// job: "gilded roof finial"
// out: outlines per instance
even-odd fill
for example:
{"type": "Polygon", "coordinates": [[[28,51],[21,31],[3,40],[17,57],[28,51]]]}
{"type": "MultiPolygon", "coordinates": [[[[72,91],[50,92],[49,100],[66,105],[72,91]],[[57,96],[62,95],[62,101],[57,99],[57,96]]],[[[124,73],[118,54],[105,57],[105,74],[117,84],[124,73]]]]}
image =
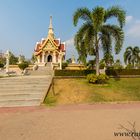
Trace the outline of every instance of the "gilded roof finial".
{"type": "Polygon", "coordinates": [[[53,31],[52,20],[52,16],[50,16],[50,23],[49,28],[48,35],[53,37],[54,39],[54,31],[53,33],[54,29],[53,31]]]}

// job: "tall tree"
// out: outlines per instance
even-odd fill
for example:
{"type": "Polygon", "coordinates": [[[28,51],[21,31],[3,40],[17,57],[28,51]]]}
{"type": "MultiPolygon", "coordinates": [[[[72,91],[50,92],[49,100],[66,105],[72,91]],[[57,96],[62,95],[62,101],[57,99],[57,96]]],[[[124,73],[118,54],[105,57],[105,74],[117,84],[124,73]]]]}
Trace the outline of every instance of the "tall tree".
{"type": "Polygon", "coordinates": [[[18,62],[18,57],[17,57],[11,52],[8,53],[10,54],[9,63],[11,65],[16,65],[18,62]]]}
{"type": "Polygon", "coordinates": [[[106,11],[103,7],[97,7],[93,9],[90,11],[89,9],[85,8],[80,8],[75,11],[73,18],[73,23],[76,27],[79,20],[80,19],[82,19],[84,22],[75,36],[75,45],[77,49],[81,56],[85,58],[86,56],[91,54],[95,54],[96,58],[96,74],[99,75],[99,48],[102,47],[104,52],[111,52],[112,46],[112,39],[114,40],[115,46],[115,51],[117,55],[120,51],[122,47],[124,38],[124,34],[122,28],[124,26],[125,22],[125,11],[119,7],[118,6],[114,6],[110,8],[109,7],[106,11]],[[110,23],[107,21],[113,17],[115,17],[117,20],[119,24],[117,25],[108,24],[110,23]]]}
{"type": "Polygon", "coordinates": [[[125,64],[131,64],[133,67],[134,69],[135,65],[140,64],[140,48],[137,46],[136,46],[133,48],[132,46],[128,46],[130,47],[127,47],[124,53],[124,60],[125,64]]]}

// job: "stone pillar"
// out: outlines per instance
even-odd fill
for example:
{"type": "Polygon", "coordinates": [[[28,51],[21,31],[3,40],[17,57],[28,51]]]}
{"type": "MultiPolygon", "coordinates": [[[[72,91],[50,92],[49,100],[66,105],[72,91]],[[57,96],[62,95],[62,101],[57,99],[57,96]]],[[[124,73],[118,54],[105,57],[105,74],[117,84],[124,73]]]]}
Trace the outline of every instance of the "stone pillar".
{"type": "Polygon", "coordinates": [[[60,50],[59,56],[60,60],[59,58],[60,66],[60,70],[62,70],[62,58],[63,56],[61,51],[60,50]]]}
{"type": "Polygon", "coordinates": [[[60,61],[60,70],[62,70],[62,58],[60,61]]]}
{"type": "Polygon", "coordinates": [[[46,63],[46,53],[44,53],[44,63],[46,63]]]}
{"type": "Polygon", "coordinates": [[[22,63],[22,59],[20,54],[18,60],[18,64],[21,64],[22,63]]]}
{"type": "Polygon", "coordinates": [[[39,64],[40,62],[40,56],[39,54],[37,58],[38,62],[39,64]]]}
{"type": "Polygon", "coordinates": [[[6,73],[9,72],[9,58],[10,56],[9,51],[8,49],[5,55],[6,55],[6,73]]]}
{"type": "Polygon", "coordinates": [[[53,63],[56,63],[56,52],[53,52],[53,63]]]}
{"type": "Polygon", "coordinates": [[[42,63],[44,63],[44,59],[45,53],[43,51],[42,56],[42,63]]]}

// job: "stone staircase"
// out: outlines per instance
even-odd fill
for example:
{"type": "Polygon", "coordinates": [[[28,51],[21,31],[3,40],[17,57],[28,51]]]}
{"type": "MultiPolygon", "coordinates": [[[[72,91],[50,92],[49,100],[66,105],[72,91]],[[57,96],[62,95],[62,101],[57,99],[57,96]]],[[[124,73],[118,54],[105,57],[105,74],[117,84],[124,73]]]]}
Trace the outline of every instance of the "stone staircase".
{"type": "Polygon", "coordinates": [[[38,106],[42,103],[47,92],[51,83],[52,77],[51,75],[44,75],[42,76],[26,76],[14,77],[0,78],[0,107],[7,107],[32,106],[38,106]]]}
{"type": "Polygon", "coordinates": [[[40,66],[37,70],[33,71],[29,71],[29,74],[32,75],[36,76],[39,75],[53,75],[53,71],[50,65],[46,65],[48,66],[40,66]]]}

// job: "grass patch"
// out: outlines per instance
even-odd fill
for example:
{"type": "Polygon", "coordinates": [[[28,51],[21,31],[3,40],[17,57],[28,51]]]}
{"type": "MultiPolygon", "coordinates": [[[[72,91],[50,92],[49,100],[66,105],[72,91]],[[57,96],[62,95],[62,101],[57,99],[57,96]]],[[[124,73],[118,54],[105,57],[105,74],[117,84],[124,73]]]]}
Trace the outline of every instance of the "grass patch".
{"type": "Polygon", "coordinates": [[[54,90],[50,90],[50,91],[46,99],[45,98],[45,103],[49,105],[71,104],[88,103],[107,102],[112,102],[131,101],[140,101],[140,78],[125,78],[115,79],[111,78],[108,83],[109,84],[99,85],[89,84],[86,79],[55,79],[54,82],[54,90]]]}
{"type": "Polygon", "coordinates": [[[45,99],[45,101],[44,101],[47,106],[55,106],[56,104],[57,99],[56,98],[53,94],[52,96],[50,92],[47,97],[45,99]]]}

